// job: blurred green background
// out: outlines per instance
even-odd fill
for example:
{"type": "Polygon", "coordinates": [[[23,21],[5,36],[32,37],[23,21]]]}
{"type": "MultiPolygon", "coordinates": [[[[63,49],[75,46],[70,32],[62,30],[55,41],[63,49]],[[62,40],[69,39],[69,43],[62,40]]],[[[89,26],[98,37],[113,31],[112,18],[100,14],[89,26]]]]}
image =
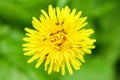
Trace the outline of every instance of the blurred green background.
{"type": "Polygon", "coordinates": [[[120,0],[0,0],[0,80],[120,80],[120,51],[119,53],[120,45],[120,0]],[[66,72],[65,76],[62,76],[61,73],[53,73],[49,76],[44,70],[44,65],[41,66],[37,69],[34,68],[35,62],[28,64],[27,65],[27,61],[29,57],[24,56],[23,53],[21,44],[24,43],[22,39],[25,35],[25,33],[24,29],[26,26],[32,28],[32,23],[31,25],[32,17],[34,16],[38,18],[40,15],[40,9],[45,9],[47,12],[48,5],[51,4],[55,7],[56,6],[64,7],[62,6],[68,5],[71,9],[76,8],[78,12],[79,11],[82,10],[83,12],[82,16],[87,16],[89,24],[85,27],[91,27],[95,30],[95,34],[94,35],[97,40],[96,44],[95,42],[96,47],[91,55],[85,55],[85,58],[86,62],[82,65],[81,70],[77,71],[74,71],[74,73],[71,77],[67,71],[66,72]]]}

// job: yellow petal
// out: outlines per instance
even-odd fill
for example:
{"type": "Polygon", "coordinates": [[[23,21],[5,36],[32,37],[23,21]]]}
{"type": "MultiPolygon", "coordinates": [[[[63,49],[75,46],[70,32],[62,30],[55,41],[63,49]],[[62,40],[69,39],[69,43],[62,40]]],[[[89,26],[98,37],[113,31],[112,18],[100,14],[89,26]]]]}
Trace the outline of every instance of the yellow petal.
{"type": "Polygon", "coordinates": [[[50,63],[50,65],[48,69],[48,74],[51,74],[53,67],[53,63],[54,65],[53,60],[53,58],[50,63]]]}
{"type": "Polygon", "coordinates": [[[46,19],[49,19],[49,17],[47,13],[43,10],[41,10],[42,14],[44,15],[46,19]]]}
{"type": "Polygon", "coordinates": [[[36,66],[35,64],[35,68],[38,68],[45,59],[45,55],[44,57],[40,57],[39,60],[38,59],[36,66]]]}
{"type": "Polygon", "coordinates": [[[71,75],[73,74],[73,72],[69,62],[67,61],[66,60],[66,65],[68,70],[71,75]]]}
{"type": "Polygon", "coordinates": [[[63,62],[61,66],[61,69],[62,75],[65,75],[65,63],[63,62]]]}
{"type": "Polygon", "coordinates": [[[28,63],[30,63],[39,58],[40,57],[39,54],[41,53],[38,53],[36,54],[31,58],[28,60],[28,63]]]}

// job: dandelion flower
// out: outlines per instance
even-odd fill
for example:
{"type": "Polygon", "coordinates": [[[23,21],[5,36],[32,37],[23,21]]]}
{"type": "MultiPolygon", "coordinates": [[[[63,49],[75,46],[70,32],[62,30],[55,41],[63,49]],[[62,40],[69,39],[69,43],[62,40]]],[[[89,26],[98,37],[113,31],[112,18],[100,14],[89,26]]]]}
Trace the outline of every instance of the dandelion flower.
{"type": "Polygon", "coordinates": [[[90,36],[93,32],[94,33],[93,29],[83,29],[83,27],[88,23],[84,21],[88,18],[86,17],[80,17],[81,15],[81,11],[77,13],[76,14],[76,9],[73,9],[72,12],[68,6],[66,6],[61,9],[59,7],[53,8],[52,5],[49,5],[48,10],[48,14],[43,10],[41,10],[42,14],[43,15],[40,15],[39,19],[36,19],[34,16],[33,19],[32,24],[34,28],[35,29],[25,28],[26,34],[27,37],[23,38],[23,39],[26,43],[23,44],[23,50],[25,51],[24,55],[28,56],[32,56],[28,61],[28,63],[30,63],[34,61],[36,61],[35,69],[36,68],[38,68],[44,61],[45,71],[48,71],[48,74],[50,74],[54,71],[56,72],[60,72],[60,70],[63,76],[65,73],[65,69],[68,69],[68,71],[72,76],[73,72],[72,68],[76,69],[74,70],[79,70],[83,62],[85,62],[83,57],[85,53],[91,54],[91,49],[95,48],[96,47],[92,44],[96,41],[95,39],[91,39],[90,36]]]}

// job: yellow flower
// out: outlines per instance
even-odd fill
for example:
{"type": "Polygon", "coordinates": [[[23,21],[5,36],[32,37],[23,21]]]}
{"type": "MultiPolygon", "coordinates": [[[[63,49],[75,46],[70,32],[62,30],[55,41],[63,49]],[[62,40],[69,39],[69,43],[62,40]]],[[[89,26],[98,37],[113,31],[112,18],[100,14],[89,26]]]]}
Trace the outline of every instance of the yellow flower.
{"type": "Polygon", "coordinates": [[[62,75],[66,74],[65,73],[65,67],[67,68],[70,74],[73,74],[72,66],[75,70],[79,70],[82,63],[83,62],[85,62],[83,57],[85,53],[91,54],[91,49],[95,48],[96,47],[92,44],[97,40],[93,39],[90,39],[89,37],[94,31],[91,29],[83,29],[83,27],[88,23],[84,21],[88,18],[86,17],[80,17],[81,15],[81,11],[76,14],[76,9],[73,9],[71,12],[68,6],[65,7],[60,10],[60,8],[59,7],[53,8],[52,5],[49,5],[48,14],[43,10],[41,10],[42,14],[39,18],[40,19],[36,19],[34,16],[32,21],[33,27],[36,29],[25,28],[25,31],[27,31],[26,35],[28,36],[22,39],[28,43],[23,44],[23,50],[27,52],[24,53],[24,55],[31,56],[33,57],[28,60],[28,63],[30,63],[36,60],[37,62],[35,66],[37,69],[44,61],[45,71],[48,71],[48,75],[49,74],[53,71],[57,72],[61,71],[62,75]]]}

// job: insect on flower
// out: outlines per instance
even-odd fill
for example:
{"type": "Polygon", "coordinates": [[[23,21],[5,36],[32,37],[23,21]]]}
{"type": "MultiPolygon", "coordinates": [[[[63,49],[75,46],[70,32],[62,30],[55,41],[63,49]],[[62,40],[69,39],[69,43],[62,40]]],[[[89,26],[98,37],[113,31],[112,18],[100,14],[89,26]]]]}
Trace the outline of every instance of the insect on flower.
{"type": "Polygon", "coordinates": [[[28,61],[28,63],[30,63],[34,61],[38,61],[37,62],[35,66],[37,68],[44,62],[45,62],[44,67],[45,65],[45,71],[48,71],[48,74],[51,74],[53,70],[54,71],[57,72],[61,71],[62,75],[66,74],[65,73],[65,67],[67,68],[70,74],[73,74],[72,66],[75,70],[79,70],[83,62],[85,62],[83,57],[85,53],[91,54],[91,49],[95,48],[96,47],[92,44],[97,40],[89,38],[91,37],[89,36],[94,33],[93,29],[86,29],[82,28],[88,23],[84,21],[88,18],[86,17],[80,17],[81,15],[81,11],[77,13],[76,14],[76,9],[73,9],[72,12],[68,6],[66,6],[61,9],[59,7],[53,8],[52,5],[49,5],[48,11],[48,15],[43,9],[42,11],[41,9],[42,15],[40,15],[39,19],[36,19],[34,16],[32,22],[34,29],[26,28],[25,27],[26,35],[26,36],[28,36],[23,39],[26,43],[23,44],[23,50],[25,51],[24,55],[28,56],[32,56],[28,61]]]}

